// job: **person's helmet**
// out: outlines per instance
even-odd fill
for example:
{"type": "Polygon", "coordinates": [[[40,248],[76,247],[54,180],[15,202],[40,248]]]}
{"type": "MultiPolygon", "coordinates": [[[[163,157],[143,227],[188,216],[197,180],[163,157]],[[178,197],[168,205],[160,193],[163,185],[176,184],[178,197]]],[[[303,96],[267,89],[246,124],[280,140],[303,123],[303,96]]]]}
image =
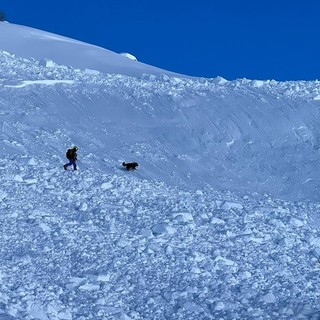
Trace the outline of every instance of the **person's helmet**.
{"type": "Polygon", "coordinates": [[[77,151],[79,149],[77,148],[79,147],[75,146],[74,145],[73,150],[77,151]]]}

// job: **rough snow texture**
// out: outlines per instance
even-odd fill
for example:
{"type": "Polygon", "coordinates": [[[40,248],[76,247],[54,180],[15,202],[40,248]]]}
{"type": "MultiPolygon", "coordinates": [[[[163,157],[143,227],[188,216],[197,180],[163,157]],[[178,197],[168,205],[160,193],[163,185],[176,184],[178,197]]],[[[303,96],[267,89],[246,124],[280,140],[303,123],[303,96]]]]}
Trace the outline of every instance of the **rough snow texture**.
{"type": "MultiPolygon", "coordinates": [[[[213,319],[318,319],[320,315],[319,264],[320,253],[319,202],[319,82],[289,82],[211,79],[192,79],[151,72],[148,68],[130,78],[127,62],[114,74],[92,68],[83,61],[83,68],[76,69],[45,57],[27,58],[0,51],[0,226],[0,319],[6,320],[169,319],[213,319]],[[73,144],[79,146],[79,171],[63,171],[65,149],[73,144]],[[137,161],[139,166],[136,172],[128,172],[120,165],[124,161],[137,161]]],[[[16,30],[10,29],[13,43],[16,30]]]]}
{"type": "Polygon", "coordinates": [[[0,205],[2,231],[0,235],[1,251],[1,315],[11,319],[118,319],[124,316],[134,319],[291,319],[298,315],[303,319],[312,319],[319,311],[319,278],[320,232],[312,223],[315,216],[319,214],[319,206],[273,200],[267,197],[259,200],[237,198],[231,194],[222,194],[211,190],[192,192],[166,186],[162,183],[144,181],[133,178],[126,171],[124,175],[112,175],[91,169],[75,173],[61,171],[59,159],[53,159],[50,169],[45,161],[25,156],[17,156],[0,160],[0,176],[3,188],[0,205]]]}
{"type": "MultiPolygon", "coordinates": [[[[113,170],[115,161],[136,161],[144,165],[143,178],[162,180],[167,183],[190,188],[212,186],[218,190],[233,190],[239,193],[255,191],[293,200],[298,199],[319,200],[320,181],[316,175],[320,172],[319,149],[320,145],[319,106],[320,82],[295,82],[279,83],[275,81],[265,81],[257,87],[256,81],[244,80],[226,82],[222,79],[192,79],[163,76],[145,75],[138,78],[121,75],[106,74],[87,69],[83,70],[40,62],[15,57],[1,52],[0,57],[4,77],[0,79],[0,108],[5,122],[3,126],[9,137],[19,132],[21,145],[36,149],[44,137],[37,136],[37,131],[51,140],[58,155],[72,141],[85,146],[84,152],[98,167],[102,163],[113,170]],[[14,118],[13,123],[6,129],[6,121],[14,118]],[[30,137],[36,145],[29,143],[30,137]]],[[[3,148],[12,148],[12,143],[6,143],[3,148]]]]}

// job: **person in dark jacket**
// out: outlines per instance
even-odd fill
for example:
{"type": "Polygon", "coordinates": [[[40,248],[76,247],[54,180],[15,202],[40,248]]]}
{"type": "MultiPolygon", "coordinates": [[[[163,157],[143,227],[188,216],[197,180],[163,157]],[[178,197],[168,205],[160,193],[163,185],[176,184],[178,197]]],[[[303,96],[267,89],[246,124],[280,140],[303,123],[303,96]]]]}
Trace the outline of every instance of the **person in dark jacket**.
{"type": "Polygon", "coordinates": [[[73,165],[74,170],[77,170],[77,163],[76,165],[77,159],[77,154],[78,148],[79,147],[75,146],[71,149],[68,149],[66,153],[66,156],[69,161],[69,163],[68,163],[63,166],[66,171],[67,169],[67,167],[73,165]]]}

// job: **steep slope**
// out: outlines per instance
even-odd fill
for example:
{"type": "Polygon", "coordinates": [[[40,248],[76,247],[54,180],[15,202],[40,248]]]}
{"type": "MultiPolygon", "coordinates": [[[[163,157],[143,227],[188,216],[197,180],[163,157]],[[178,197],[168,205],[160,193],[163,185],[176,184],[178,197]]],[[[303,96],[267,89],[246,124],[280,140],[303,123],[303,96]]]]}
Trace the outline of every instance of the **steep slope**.
{"type": "Polygon", "coordinates": [[[243,194],[249,192],[268,193],[281,198],[318,200],[319,144],[319,99],[320,87],[318,82],[298,82],[278,83],[274,81],[263,82],[244,80],[228,82],[222,79],[188,79],[175,77],[146,75],[139,79],[121,75],[110,75],[58,66],[47,67],[36,61],[15,58],[11,55],[2,53],[0,57],[4,78],[0,80],[0,104],[3,119],[2,128],[3,140],[11,140],[2,146],[4,153],[13,152],[36,153],[40,146],[45,154],[61,156],[62,163],[65,148],[72,143],[79,145],[82,169],[94,167],[111,172],[116,172],[121,161],[139,161],[143,169],[137,174],[142,178],[159,180],[186,188],[211,186],[218,190],[233,190],[243,194]]]}

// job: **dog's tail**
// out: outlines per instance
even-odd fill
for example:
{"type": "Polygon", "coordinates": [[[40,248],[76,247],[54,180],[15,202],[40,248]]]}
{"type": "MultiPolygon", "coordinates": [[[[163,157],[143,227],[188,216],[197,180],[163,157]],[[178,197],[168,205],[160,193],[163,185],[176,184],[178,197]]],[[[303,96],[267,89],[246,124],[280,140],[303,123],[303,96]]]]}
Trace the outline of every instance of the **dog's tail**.
{"type": "Polygon", "coordinates": [[[126,163],[124,162],[121,164],[124,166],[126,166],[126,163]]]}

